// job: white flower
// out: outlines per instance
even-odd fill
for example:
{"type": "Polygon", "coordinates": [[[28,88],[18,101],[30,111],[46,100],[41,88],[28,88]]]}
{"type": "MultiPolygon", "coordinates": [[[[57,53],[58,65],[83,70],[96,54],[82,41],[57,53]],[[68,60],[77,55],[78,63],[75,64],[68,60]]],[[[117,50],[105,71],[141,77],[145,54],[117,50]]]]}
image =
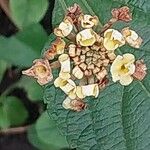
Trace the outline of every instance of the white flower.
{"type": "Polygon", "coordinates": [[[72,74],[78,79],[82,79],[84,74],[80,68],[78,67],[80,66],[74,66],[76,67],[72,70],[72,74]]]}
{"type": "Polygon", "coordinates": [[[141,37],[139,37],[139,35],[134,31],[129,29],[129,27],[127,27],[123,29],[122,32],[123,35],[127,43],[131,46],[135,48],[139,48],[141,46],[142,42],[143,41],[141,37]]]}
{"type": "Polygon", "coordinates": [[[71,20],[70,21],[69,17],[66,17],[63,22],[60,23],[59,27],[54,29],[54,33],[56,36],[65,37],[69,35],[73,29],[73,26],[71,20]]]}
{"type": "Polygon", "coordinates": [[[86,29],[84,30],[83,30],[77,34],[76,39],[77,43],[81,45],[82,46],[92,46],[96,41],[97,34],[91,29],[86,29]]]}
{"type": "Polygon", "coordinates": [[[69,58],[68,54],[63,54],[59,56],[59,61],[61,65],[61,69],[59,74],[59,78],[60,76],[61,78],[66,80],[70,78],[70,69],[71,71],[70,64],[70,56],[69,58]]]}
{"type": "Polygon", "coordinates": [[[81,26],[84,28],[92,28],[92,27],[97,25],[98,23],[98,17],[96,16],[87,15],[83,15],[81,16],[80,16],[79,20],[81,20],[81,26]]]}
{"type": "Polygon", "coordinates": [[[98,84],[92,84],[88,85],[82,86],[77,86],[76,89],[76,93],[78,97],[82,99],[86,97],[87,96],[91,96],[98,97],[99,91],[99,89],[98,84]]]}
{"type": "Polygon", "coordinates": [[[119,31],[113,29],[109,29],[105,31],[104,34],[104,47],[108,50],[113,51],[119,47],[123,46],[125,44],[125,40],[123,36],[119,31]]]}
{"type": "Polygon", "coordinates": [[[118,55],[112,64],[111,69],[112,78],[114,82],[118,81],[123,85],[129,85],[133,80],[132,74],[135,72],[135,66],[134,61],[135,63],[135,59],[134,55],[127,53],[122,56],[118,55]]]}
{"type": "Polygon", "coordinates": [[[66,80],[65,80],[60,77],[56,78],[56,80],[54,82],[55,87],[57,87],[61,88],[61,90],[65,92],[68,96],[69,97],[72,99],[75,99],[76,97],[76,92],[75,94],[76,90],[76,85],[73,80],[70,79],[66,80]]]}

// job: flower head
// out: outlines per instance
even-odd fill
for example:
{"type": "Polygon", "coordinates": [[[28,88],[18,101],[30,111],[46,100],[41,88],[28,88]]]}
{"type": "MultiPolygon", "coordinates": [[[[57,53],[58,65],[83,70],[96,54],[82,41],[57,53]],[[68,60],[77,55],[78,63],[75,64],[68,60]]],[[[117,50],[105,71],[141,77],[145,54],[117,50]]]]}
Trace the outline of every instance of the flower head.
{"type": "Polygon", "coordinates": [[[135,71],[135,66],[134,61],[135,63],[135,59],[134,55],[127,53],[122,56],[118,55],[112,64],[111,69],[112,78],[114,82],[118,81],[123,85],[129,85],[133,80],[132,74],[133,75],[135,71]]]}
{"type": "Polygon", "coordinates": [[[96,33],[91,29],[86,29],[84,30],[83,30],[77,34],[76,39],[77,43],[81,45],[82,46],[92,46],[96,41],[96,33]]]}
{"type": "Polygon", "coordinates": [[[65,37],[69,35],[73,29],[72,21],[70,17],[66,17],[63,22],[60,23],[59,27],[54,29],[54,34],[59,37],[65,37]]]}
{"type": "Polygon", "coordinates": [[[127,27],[123,29],[122,32],[123,35],[126,41],[129,45],[133,47],[138,48],[141,46],[142,42],[143,41],[141,37],[139,37],[137,33],[134,31],[130,29],[128,28],[130,27],[127,27]]]}
{"type": "Polygon", "coordinates": [[[111,13],[112,13],[113,18],[117,19],[118,20],[128,22],[132,20],[132,13],[131,15],[130,10],[127,6],[123,6],[125,7],[117,8],[113,9],[111,13]]]}
{"type": "Polygon", "coordinates": [[[123,46],[125,43],[125,41],[122,35],[119,31],[113,29],[109,29],[105,31],[104,36],[104,46],[107,50],[112,51],[113,51],[119,47],[123,46]]]}
{"type": "Polygon", "coordinates": [[[53,77],[50,65],[48,61],[49,60],[43,59],[37,59],[33,61],[33,66],[30,68],[24,71],[22,71],[22,73],[28,76],[31,76],[37,79],[37,82],[41,85],[47,84],[49,82],[53,79],[53,77]]]}

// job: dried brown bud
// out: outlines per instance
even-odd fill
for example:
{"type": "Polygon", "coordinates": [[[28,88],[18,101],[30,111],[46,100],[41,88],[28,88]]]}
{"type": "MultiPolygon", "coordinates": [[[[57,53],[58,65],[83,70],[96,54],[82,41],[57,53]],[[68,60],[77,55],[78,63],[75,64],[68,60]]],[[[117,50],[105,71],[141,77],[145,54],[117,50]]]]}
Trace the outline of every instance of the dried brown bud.
{"type": "Polygon", "coordinates": [[[78,22],[78,19],[79,17],[82,13],[82,11],[79,5],[75,3],[72,7],[69,7],[67,12],[66,16],[69,16],[72,20],[72,21],[74,24],[78,22]]]}
{"type": "Polygon", "coordinates": [[[133,75],[133,77],[141,81],[142,80],[143,80],[147,73],[146,70],[147,72],[147,68],[143,61],[144,60],[137,60],[135,63],[135,71],[133,75]]]}
{"type": "Polygon", "coordinates": [[[64,100],[63,105],[63,107],[66,109],[70,109],[76,111],[80,111],[86,108],[88,106],[82,101],[84,100],[78,99],[73,99],[73,100],[68,97],[64,100]]]}
{"type": "Polygon", "coordinates": [[[131,15],[130,10],[127,6],[123,6],[125,7],[117,8],[113,9],[111,13],[112,13],[113,18],[117,19],[118,20],[128,22],[132,20],[132,13],[131,15]]]}
{"type": "Polygon", "coordinates": [[[45,58],[47,59],[50,60],[54,59],[55,55],[64,53],[65,45],[66,45],[63,39],[62,39],[58,37],[52,44],[50,48],[46,51],[45,50],[44,57],[45,58]]]}
{"type": "Polygon", "coordinates": [[[50,65],[48,61],[49,60],[41,59],[37,59],[33,61],[33,66],[30,68],[24,71],[22,71],[22,74],[24,74],[28,76],[31,76],[37,79],[37,82],[41,85],[47,84],[49,82],[53,79],[53,77],[50,65]]]}
{"type": "Polygon", "coordinates": [[[109,79],[106,77],[104,78],[100,80],[99,80],[98,84],[100,89],[101,89],[105,88],[108,83],[109,83],[109,79]]]}

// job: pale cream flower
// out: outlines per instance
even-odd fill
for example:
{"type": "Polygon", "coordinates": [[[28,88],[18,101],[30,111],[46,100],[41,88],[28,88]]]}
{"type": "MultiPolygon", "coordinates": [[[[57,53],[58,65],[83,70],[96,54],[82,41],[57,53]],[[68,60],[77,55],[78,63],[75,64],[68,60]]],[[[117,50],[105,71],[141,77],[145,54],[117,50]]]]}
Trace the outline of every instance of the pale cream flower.
{"type": "Polygon", "coordinates": [[[59,78],[60,76],[61,78],[66,80],[70,78],[70,69],[71,71],[70,64],[70,56],[69,58],[68,54],[63,54],[59,56],[59,61],[61,65],[61,69],[59,74],[59,78]]]}
{"type": "Polygon", "coordinates": [[[58,27],[54,29],[54,33],[56,36],[65,37],[69,35],[73,29],[73,25],[71,20],[70,17],[66,17],[63,22],[60,23],[59,27],[58,27]]]}
{"type": "Polygon", "coordinates": [[[72,74],[78,79],[82,79],[84,74],[83,71],[78,67],[80,66],[75,66],[73,70],[72,69],[72,74]]]}
{"type": "Polygon", "coordinates": [[[24,71],[22,71],[22,74],[24,74],[28,76],[31,76],[37,79],[37,81],[40,85],[44,85],[51,81],[53,78],[52,71],[49,63],[48,60],[44,59],[37,59],[33,61],[33,66],[30,68],[24,71]]]}
{"type": "Polygon", "coordinates": [[[59,54],[63,54],[64,52],[65,46],[66,44],[64,40],[58,37],[52,44],[50,48],[46,51],[45,50],[44,57],[47,58],[49,60],[50,60],[54,59],[55,55],[59,54]]]}
{"type": "Polygon", "coordinates": [[[141,46],[142,42],[143,41],[141,37],[139,37],[139,35],[134,31],[129,29],[129,27],[127,27],[123,29],[122,32],[123,35],[127,43],[131,46],[135,48],[139,48],[141,46]]]}
{"type": "Polygon", "coordinates": [[[62,106],[66,109],[70,109],[76,111],[80,111],[84,109],[85,109],[86,105],[82,100],[78,99],[70,99],[68,96],[63,102],[62,106]]]}
{"type": "Polygon", "coordinates": [[[98,23],[98,17],[97,16],[85,15],[81,15],[79,19],[81,22],[81,26],[84,28],[92,28],[92,27],[97,25],[98,23]]]}
{"type": "Polygon", "coordinates": [[[82,46],[92,46],[96,41],[97,34],[91,29],[86,29],[84,30],[83,30],[77,34],[76,39],[77,43],[81,45],[82,46]]]}
{"type": "Polygon", "coordinates": [[[74,99],[76,98],[76,92],[75,94],[76,90],[76,85],[74,81],[70,79],[66,80],[62,79],[62,78],[60,77],[56,78],[56,80],[54,82],[55,87],[57,87],[61,88],[62,91],[65,91],[63,92],[67,94],[69,98],[74,99]]]}
{"type": "Polygon", "coordinates": [[[86,97],[87,96],[91,96],[98,97],[99,91],[99,89],[98,84],[89,84],[91,85],[77,86],[76,89],[76,93],[78,97],[82,99],[86,97]]]}
{"type": "Polygon", "coordinates": [[[123,46],[125,44],[125,40],[123,36],[119,31],[113,29],[109,29],[105,31],[104,34],[104,47],[108,50],[113,51],[119,47],[123,46]]]}
{"type": "Polygon", "coordinates": [[[112,78],[114,82],[118,81],[123,85],[128,85],[133,81],[133,77],[132,76],[135,71],[135,66],[134,61],[135,63],[135,58],[133,54],[125,53],[127,54],[125,54],[122,56],[118,55],[112,64],[111,69],[112,78]]]}

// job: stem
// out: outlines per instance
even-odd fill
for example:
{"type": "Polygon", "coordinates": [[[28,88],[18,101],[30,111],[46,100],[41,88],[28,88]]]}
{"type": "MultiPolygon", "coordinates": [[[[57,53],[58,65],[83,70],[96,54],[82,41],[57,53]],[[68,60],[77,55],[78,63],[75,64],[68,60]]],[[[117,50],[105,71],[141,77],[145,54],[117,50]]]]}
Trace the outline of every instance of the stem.
{"type": "Polygon", "coordinates": [[[112,18],[108,21],[109,22],[105,24],[103,28],[100,32],[99,34],[101,35],[102,34],[108,29],[112,27],[112,25],[118,21],[119,20],[115,18],[112,18]]]}
{"type": "Polygon", "coordinates": [[[50,65],[52,69],[59,68],[60,66],[60,65],[59,61],[56,61],[50,64],[50,65]]]}
{"type": "Polygon", "coordinates": [[[29,130],[30,125],[28,125],[26,126],[13,128],[3,129],[0,131],[0,135],[3,134],[1,135],[5,134],[7,135],[10,134],[19,134],[27,132],[28,128],[29,130]]]}

